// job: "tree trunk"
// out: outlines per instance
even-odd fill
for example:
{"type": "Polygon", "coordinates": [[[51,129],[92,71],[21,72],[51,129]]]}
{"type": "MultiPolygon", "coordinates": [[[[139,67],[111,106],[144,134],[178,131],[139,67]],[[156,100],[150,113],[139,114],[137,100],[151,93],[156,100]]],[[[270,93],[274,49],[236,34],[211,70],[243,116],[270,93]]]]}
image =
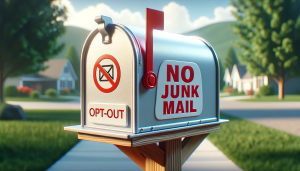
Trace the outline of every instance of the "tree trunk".
{"type": "Polygon", "coordinates": [[[279,90],[278,94],[278,98],[279,100],[283,100],[284,96],[284,78],[282,75],[279,79],[278,86],[278,90],[279,90]]]}
{"type": "Polygon", "coordinates": [[[0,69],[0,103],[4,103],[4,84],[3,73],[0,69]]]}

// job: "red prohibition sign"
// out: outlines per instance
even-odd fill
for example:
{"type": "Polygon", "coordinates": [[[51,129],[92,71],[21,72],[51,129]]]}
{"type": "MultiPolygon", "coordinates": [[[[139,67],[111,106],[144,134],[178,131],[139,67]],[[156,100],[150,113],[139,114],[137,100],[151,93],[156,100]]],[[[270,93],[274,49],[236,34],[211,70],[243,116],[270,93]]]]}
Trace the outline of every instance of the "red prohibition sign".
{"type": "Polygon", "coordinates": [[[115,90],[117,87],[119,83],[120,79],[120,75],[121,75],[120,71],[120,67],[117,60],[112,56],[107,54],[105,54],[98,58],[94,66],[93,72],[93,76],[94,82],[96,86],[100,91],[105,93],[109,93],[115,90]],[[112,61],[115,64],[117,73],[117,77],[115,83],[113,80],[103,68],[100,64],[100,62],[104,59],[108,59],[112,61]],[[96,75],[97,68],[99,69],[106,79],[110,82],[112,86],[109,88],[105,88],[101,87],[101,86],[98,82],[96,75]]]}

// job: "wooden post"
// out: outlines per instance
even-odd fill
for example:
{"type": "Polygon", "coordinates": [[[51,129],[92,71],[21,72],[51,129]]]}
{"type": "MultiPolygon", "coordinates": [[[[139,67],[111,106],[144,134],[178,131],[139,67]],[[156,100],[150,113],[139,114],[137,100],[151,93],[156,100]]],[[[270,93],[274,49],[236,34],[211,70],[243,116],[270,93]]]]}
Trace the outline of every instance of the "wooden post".
{"type": "Polygon", "coordinates": [[[182,145],[181,138],[176,139],[167,141],[166,140],[165,151],[165,170],[168,171],[181,171],[181,153],[182,145]]]}

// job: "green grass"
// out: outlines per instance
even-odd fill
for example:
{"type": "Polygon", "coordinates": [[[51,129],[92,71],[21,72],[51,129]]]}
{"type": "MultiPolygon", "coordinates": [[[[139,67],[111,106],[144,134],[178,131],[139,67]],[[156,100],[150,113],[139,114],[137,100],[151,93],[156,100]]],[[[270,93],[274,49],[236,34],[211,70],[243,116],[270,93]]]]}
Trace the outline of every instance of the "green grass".
{"type": "Polygon", "coordinates": [[[207,138],[214,144],[229,158],[241,168],[246,171],[296,171],[300,171],[300,137],[295,136],[290,134],[257,124],[252,122],[222,114],[221,115],[222,118],[230,120],[230,123],[222,124],[220,131],[212,133],[207,138]]]}
{"type": "Polygon", "coordinates": [[[246,99],[241,99],[238,101],[253,102],[274,102],[289,101],[300,101],[300,95],[285,95],[283,100],[279,100],[278,97],[278,95],[273,95],[269,96],[261,96],[260,98],[246,99]]]}
{"type": "Polygon", "coordinates": [[[75,100],[76,99],[72,99],[56,98],[36,98],[38,99],[27,97],[5,97],[5,100],[8,101],[23,101],[38,102],[63,102],[75,100]]]}
{"type": "Polygon", "coordinates": [[[0,121],[0,171],[13,171],[22,170],[26,171],[45,170],[51,166],[55,162],[72,147],[78,142],[77,134],[73,132],[63,131],[63,126],[80,124],[80,115],[79,111],[64,111],[26,110],[27,120],[23,121],[0,121]]]}

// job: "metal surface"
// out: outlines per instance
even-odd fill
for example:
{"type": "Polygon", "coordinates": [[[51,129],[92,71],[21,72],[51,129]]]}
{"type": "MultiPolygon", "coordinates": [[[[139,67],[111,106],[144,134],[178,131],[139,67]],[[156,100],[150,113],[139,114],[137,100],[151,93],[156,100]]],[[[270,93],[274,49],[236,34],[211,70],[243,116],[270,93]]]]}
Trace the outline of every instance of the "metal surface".
{"type": "Polygon", "coordinates": [[[98,29],[100,33],[102,36],[102,42],[103,44],[107,44],[111,43],[111,32],[109,30],[108,26],[113,23],[111,18],[106,16],[100,15],[102,16],[99,16],[95,17],[95,22],[98,23],[98,29]]]}
{"type": "Polygon", "coordinates": [[[228,120],[220,119],[219,121],[193,125],[179,127],[159,130],[155,131],[146,132],[142,133],[126,133],[121,131],[113,130],[107,130],[94,128],[82,127],[79,125],[72,126],[68,126],[64,127],[64,130],[81,133],[103,136],[119,138],[124,139],[136,138],[151,135],[161,133],[168,133],[166,132],[181,130],[194,128],[198,128],[211,125],[216,125],[228,122],[228,120]]]}
{"type": "Polygon", "coordinates": [[[142,129],[146,130],[149,129],[156,130],[168,128],[175,128],[189,124],[198,124],[200,121],[209,123],[211,118],[215,118],[219,119],[219,75],[218,60],[215,53],[210,45],[206,41],[201,38],[190,37],[157,31],[153,31],[153,70],[157,75],[161,63],[166,60],[174,60],[179,61],[192,62],[198,65],[201,71],[203,94],[203,109],[201,115],[185,118],[179,118],[164,120],[157,120],[155,117],[155,104],[157,87],[153,89],[145,89],[142,84],[142,79],[144,71],[144,58],[141,56],[145,54],[145,30],[141,28],[127,27],[117,24],[109,24],[109,28],[108,32],[111,32],[111,44],[102,44],[103,37],[97,29],[91,32],[86,41],[82,50],[81,65],[81,123],[82,127],[97,128],[116,131],[123,131],[129,133],[137,133],[142,129]],[[117,88],[110,93],[101,93],[95,86],[92,79],[92,69],[97,58],[105,54],[109,54],[116,58],[120,64],[121,72],[121,79],[117,88]],[[85,118],[85,114],[89,112],[86,106],[90,103],[107,103],[124,104],[128,106],[128,126],[124,127],[109,125],[94,124],[85,118]]]}
{"type": "Polygon", "coordinates": [[[135,79],[137,74],[136,69],[138,64],[139,58],[141,57],[138,44],[128,29],[122,25],[110,24],[110,29],[112,29],[112,43],[108,44],[103,44],[101,34],[96,34],[97,30],[93,31],[88,37],[84,45],[82,53],[81,62],[81,83],[82,81],[81,97],[82,111],[81,109],[82,121],[82,126],[96,127],[98,128],[115,130],[129,132],[135,132],[135,113],[136,109],[135,102],[136,96],[135,92],[136,88],[136,83],[135,79]],[[109,54],[115,57],[118,61],[120,65],[121,71],[121,77],[120,82],[116,90],[110,93],[103,93],[99,91],[96,87],[93,82],[92,71],[92,67],[95,63],[96,59],[100,56],[105,54],[109,54]],[[128,127],[118,127],[106,125],[97,125],[92,122],[88,121],[85,116],[88,112],[86,105],[94,102],[125,104],[128,106],[128,127]]]}
{"type": "MultiPolygon", "coordinates": [[[[139,112],[135,114],[139,116],[137,123],[136,131],[139,132],[139,129],[143,127],[150,127],[154,125],[161,125],[173,123],[186,122],[193,120],[200,120],[215,117],[219,118],[218,101],[219,96],[218,92],[219,82],[217,82],[218,78],[218,65],[216,65],[215,56],[214,52],[208,47],[208,45],[198,38],[179,35],[153,30],[153,71],[158,74],[159,68],[162,62],[166,60],[172,60],[189,62],[193,62],[197,64],[201,70],[203,93],[203,109],[200,116],[185,118],[179,118],[167,120],[157,120],[154,115],[157,87],[153,89],[147,90],[140,83],[139,90],[136,92],[139,97],[139,101],[136,102],[139,107],[139,112]]],[[[142,50],[145,49],[145,36],[144,29],[139,28],[129,27],[139,42],[142,50]]],[[[140,71],[144,71],[144,59],[142,58],[142,65],[138,66],[140,71]]],[[[141,82],[142,75],[139,75],[137,81],[141,82]]]]}

